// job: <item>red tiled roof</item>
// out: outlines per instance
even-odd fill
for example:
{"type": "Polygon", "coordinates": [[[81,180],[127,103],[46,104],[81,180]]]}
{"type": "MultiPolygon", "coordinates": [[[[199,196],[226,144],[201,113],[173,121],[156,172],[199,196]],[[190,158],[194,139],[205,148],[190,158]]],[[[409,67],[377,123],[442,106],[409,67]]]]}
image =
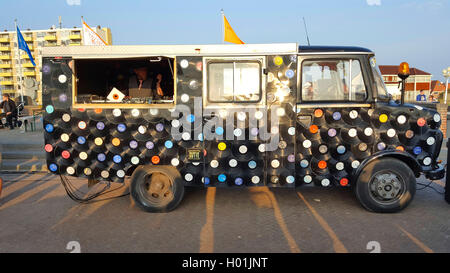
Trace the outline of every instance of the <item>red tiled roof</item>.
{"type": "Polygon", "coordinates": [[[392,65],[379,65],[379,68],[382,75],[397,75],[398,73],[398,66],[392,65]]]}
{"type": "Polygon", "coordinates": [[[429,73],[416,68],[411,68],[410,71],[410,75],[432,75],[429,73]]]}
{"type": "Polygon", "coordinates": [[[437,80],[433,80],[431,83],[431,90],[434,92],[441,92],[445,91],[445,84],[444,84],[437,80]]]}
{"type": "MultiPolygon", "coordinates": [[[[396,65],[380,65],[379,68],[382,75],[397,75],[398,73],[398,66],[396,65]]],[[[432,75],[429,73],[416,68],[410,68],[410,75],[432,75]]]]}

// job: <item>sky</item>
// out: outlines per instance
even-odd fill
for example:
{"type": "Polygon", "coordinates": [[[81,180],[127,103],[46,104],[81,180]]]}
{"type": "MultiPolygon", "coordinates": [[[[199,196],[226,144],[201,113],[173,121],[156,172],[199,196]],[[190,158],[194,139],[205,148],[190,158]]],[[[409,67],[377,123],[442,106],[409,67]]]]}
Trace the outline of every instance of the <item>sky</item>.
{"type": "Polygon", "coordinates": [[[90,26],[99,26],[111,28],[114,45],[167,44],[222,44],[222,22],[219,10],[223,9],[228,21],[242,41],[246,43],[277,43],[294,42],[304,45],[308,44],[302,17],[305,18],[311,45],[360,46],[374,50],[379,65],[397,65],[404,61],[417,68],[433,74],[433,79],[444,81],[442,70],[450,66],[450,0],[283,0],[279,1],[253,0],[228,0],[224,1],[212,0],[120,0],[0,0],[0,10],[4,11],[0,17],[0,30],[13,30],[16,18],[21,29],[47,29],[53,25],[58,26],[58,16],[62,17],[63,27],[81,26],[81,15],[90,26]]]}

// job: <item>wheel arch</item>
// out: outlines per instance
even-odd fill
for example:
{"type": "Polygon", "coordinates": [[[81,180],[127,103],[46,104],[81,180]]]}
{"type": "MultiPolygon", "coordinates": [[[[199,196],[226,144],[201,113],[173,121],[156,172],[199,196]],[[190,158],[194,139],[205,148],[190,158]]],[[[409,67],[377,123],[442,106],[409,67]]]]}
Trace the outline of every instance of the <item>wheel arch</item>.
{"type": "Polygon", "coordinates": [[[367,165],[375,160],[385,158],[394,158],[399,160],[403,162],[409,166],[413,172],[416,178],[419,177],[422,170],[422,168],[418,161],[412,156],[408,153],[400,151],[387,151],[383,152],[377,153],[366,159],[362,161],[362,162],[355,172],[354,177],[357,180],[362,171],[367,165]]]}

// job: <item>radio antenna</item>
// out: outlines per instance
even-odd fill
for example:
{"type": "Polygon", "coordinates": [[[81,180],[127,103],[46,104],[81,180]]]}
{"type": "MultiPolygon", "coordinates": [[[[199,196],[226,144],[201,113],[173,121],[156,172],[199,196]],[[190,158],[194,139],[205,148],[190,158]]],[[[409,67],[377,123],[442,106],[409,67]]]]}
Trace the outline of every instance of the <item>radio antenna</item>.
{"type": "Polygon", "coordinates": [[[310,46],[310,42],[307,28],[305,18],[303,17],[304,26],[306,34],[307,42],[308,42],[308,46],[310,46]]]}

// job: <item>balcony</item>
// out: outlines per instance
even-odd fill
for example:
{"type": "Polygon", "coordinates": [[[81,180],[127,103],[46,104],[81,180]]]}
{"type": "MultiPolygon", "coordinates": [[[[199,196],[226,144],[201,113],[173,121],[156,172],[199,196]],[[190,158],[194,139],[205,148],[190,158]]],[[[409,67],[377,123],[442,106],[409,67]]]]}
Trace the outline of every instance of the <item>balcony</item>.
{"type": "Polygon", "coordinates": [[[12,64],[0,64],[0,68],[12,68],[12,64]]]}
{"type": "Polygon", "coordinates": [[[0,60],[7,60],[11,59],[11,55],[7,54],[3,55],[0,55],[0,60]]]}
{"type": "Polygon", "coordinates": [[[11,47],[7,46],[0,46],[0,51],[11,51],[11,47]]]}
{"type": "Polygon", "coordinates": [[[0,77],[12,77],[13,76],[13,72],[0,72],[0,77]]]}
{"type": "Polygon", "coordinates": [[[24,74],[22,75],[27,76],[36,76],[36,72],[34,71],[27,71],[22,73],[24,74]]]}
{"type": "Polygon", "coordinates": [[[25,36],[24,39],[26,42],[32,42],[33,41],[33,37],[31,36],[25,36]]]}
{"type": "Polygon", "coordinates": [[[30,62],[25,62],[27,63],[23,63],[22,66],[22,67],[27,68],[32,68],[35,66],[30,62]]]}
{"type": "Polygon", "coordinates": [[[81,42],[77,42],[79,43],[70,43],[69,46],[81,46],[81,42]]]}
{"type": "Polygon", "coordinates": [[[44,37],[44,40],[47,41],[56,41],[57,39],[56,35],[48,35],[44,37]]]}
{"type": "MultiPolygon", "coordinates": [[[[28,54],[24,54],[20,56],[22,57],[20,58],[25,59],[29,59],[29,58],[28,54]]],[[[32,55],[33,59],[35,59],[35,56],[32,55]]]]}
{"type": "Polygon", "coordinates": [[[52,47],[57,46],[57,42],[56,41],[52,42],[54,41],[48,41],[43,45],[46,47],[52,47]]]}
{"type": "Polygon", "coordinates": [[[0,85],[9,86],[14,85],[13,81],[0,81],[0,85]]]}
{"type": "Polygon", "coordinates": [[[9,43],[10,42],[10,38],[8,37],[1,37],[0,39],[0,43],[9,43]]]}
{"type": "Polygon", "coordinates": [[[15,92],[15,90],[13,89],[4,89],[1,91],[5,94],[7,93],[10,94],[14,94],[15,92]]]}
{"type": "Polygon", "coordinates": [[[69,39],[74,40],[80,40],[82,39],[81,34],[71,34],[70,36],[69,34],[69,39]]]}

